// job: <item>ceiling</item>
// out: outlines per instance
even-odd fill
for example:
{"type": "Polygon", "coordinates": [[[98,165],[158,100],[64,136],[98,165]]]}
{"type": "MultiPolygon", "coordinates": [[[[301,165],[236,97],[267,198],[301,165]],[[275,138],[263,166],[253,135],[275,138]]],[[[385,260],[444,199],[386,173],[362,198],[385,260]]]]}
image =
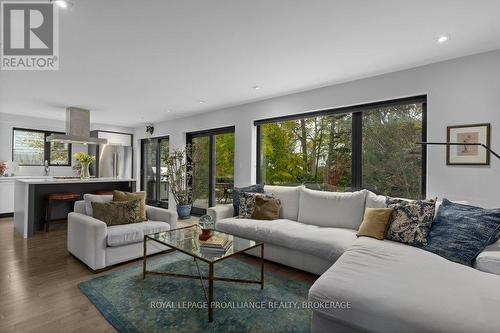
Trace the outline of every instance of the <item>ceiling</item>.
{"type": "Polygon", "coordinates": [[[92,122],[131,126],[181,117],[322,86],[380,74],[462,56],[500,48],[500,0],[471,1],[467,0],[272,0],[143,0],[72,0],[75,4],[72,10],[60,11],[60,69],[56,71],[0,71],[0,112],[64,120],[64,108],[69,105],[92,109],[92,122]],[[451,41],[437,45],[436,37],[449,33],[451,41]]]}

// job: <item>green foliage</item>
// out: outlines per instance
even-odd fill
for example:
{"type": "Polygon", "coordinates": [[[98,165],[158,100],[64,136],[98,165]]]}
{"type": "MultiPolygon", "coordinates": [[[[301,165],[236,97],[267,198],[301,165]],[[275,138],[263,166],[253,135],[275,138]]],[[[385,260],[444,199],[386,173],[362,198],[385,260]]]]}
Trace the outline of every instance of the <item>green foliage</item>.
{"type": "Polygon", "coordinates": [[[422,139],[422,109],[420,104],[410,104],[394,107],[379,109],[364,113],[363,118],[363,182],[364,186],[380,194],[408,198],[419,198],[421,191],[421,178],[422,174],[421,147],[414,144],[422,139]]]}
{"type": "Polygon", "coordinates": [[[351,131],[351,115],[346,115],[315,117],[298,120],[292,120],[262,125],[262,151],[263,179],[266,184],[289,185],[295,185],[307,183],[313,183],[318,188],[334,191],[342,191],[351,186],[351,147],[350,143],[351,131]]]}
{"type": "MultiPolygon", "coordinates": [[[[266,184],[287,185],[309,184],[310,187],[332,191],[341,191],[350,190],[352,183],[352,115],[346,114],[315,117],[272,123],[261,125],[261,143],[262,179],[266,184]]],[[[421,189],[421,149],[413,143],[421,140],[422,132],[422,104],[410,104],[371,110],[363,113],[363,186],[381,194],[411,198],[419,198],[421,189]]]]}

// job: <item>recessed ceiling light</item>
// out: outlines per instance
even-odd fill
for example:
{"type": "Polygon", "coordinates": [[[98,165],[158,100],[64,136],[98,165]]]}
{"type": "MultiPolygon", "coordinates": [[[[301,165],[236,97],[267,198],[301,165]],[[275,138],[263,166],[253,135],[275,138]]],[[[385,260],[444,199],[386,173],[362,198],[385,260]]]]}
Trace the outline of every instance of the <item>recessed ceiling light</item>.
{"type": "Polygon", "coordinates": [[[199,100],[198,102],[199,104],[203,104],[206,102],[202,100],[199,100]]]}
{"type": "Polygon", "coordinates": [[[256,85],[257,86],[252,86],[252,89],[256,90],[260,90],[262,88],[260,86],[256,85]]]}
{"type": "Polygon", "coordinates": [[[450,36],[448,35],[444,35],[439,37],[436,39],[436,41],[438,44],[442,44],[448,42],[450,40],[450,36]]]}

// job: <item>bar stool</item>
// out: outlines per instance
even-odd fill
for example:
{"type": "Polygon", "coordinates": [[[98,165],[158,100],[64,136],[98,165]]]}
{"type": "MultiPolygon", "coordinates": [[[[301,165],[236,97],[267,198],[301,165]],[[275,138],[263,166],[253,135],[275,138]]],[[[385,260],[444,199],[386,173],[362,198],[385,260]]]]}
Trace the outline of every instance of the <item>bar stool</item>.
{"type": "Polygon", "coordinates": [[[97,195],[113,195],[113,190],[100,190],[94,193],[97,195]]]}
{"type": "MultiPolygon", "coordinates": [[[[58,202],[66,202],[73,203],[80,199],[80,194],[71,192],[62,192],[60,193],[54,193],[47,195],[46,213],[45,224],[45,231],[48,232],[49,230],[49,223],[59,219],[52,219],[52,205],[58,202]]],[[[71,211],[73,211],[73,207],[71,207],[71,211]]]]}

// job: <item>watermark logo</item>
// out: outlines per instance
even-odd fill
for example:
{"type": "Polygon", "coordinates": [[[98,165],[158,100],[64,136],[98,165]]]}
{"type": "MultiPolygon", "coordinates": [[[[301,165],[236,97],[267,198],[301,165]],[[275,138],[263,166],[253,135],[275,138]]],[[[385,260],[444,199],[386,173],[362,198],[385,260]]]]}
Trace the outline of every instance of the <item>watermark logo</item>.
{"type": "Polygon", "coordinates": [[[52,2],[44,1],[1,1],[1,51],[0,60],[1,64],[0,69],[5,70],[57,70],[59,66],[58,9],[52,2]]]}

